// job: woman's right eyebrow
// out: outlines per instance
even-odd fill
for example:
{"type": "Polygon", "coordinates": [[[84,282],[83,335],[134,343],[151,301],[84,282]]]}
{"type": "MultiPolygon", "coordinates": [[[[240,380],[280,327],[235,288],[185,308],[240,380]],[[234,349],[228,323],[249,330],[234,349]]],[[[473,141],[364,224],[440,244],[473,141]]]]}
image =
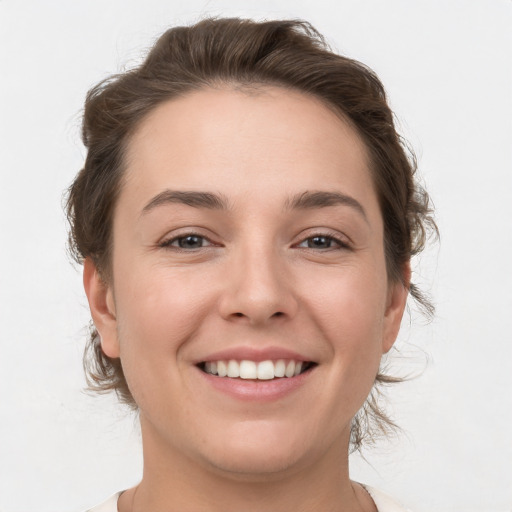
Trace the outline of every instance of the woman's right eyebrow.
{"type": "Polygon", "coordinates": [[[167,204],[182,204],[197,208],[201,208],[221,210],[226,210],[229,208],[227,199],[221,195],[209,192],[193,191],[180,191],[167,189],[153,197],[142,209],[141,216],[149,212],[159,206],[167,204]]]}

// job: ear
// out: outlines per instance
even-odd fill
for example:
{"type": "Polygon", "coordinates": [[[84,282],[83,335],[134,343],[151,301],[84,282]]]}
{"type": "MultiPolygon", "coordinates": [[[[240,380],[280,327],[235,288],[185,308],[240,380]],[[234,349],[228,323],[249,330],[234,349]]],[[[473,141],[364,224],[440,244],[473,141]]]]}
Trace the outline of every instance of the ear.
{"type": "Polygon", "coordinates": [[[108,357],[117,358],[120,356],[120,351],[117,333],[117,323],[114,299],[112,288],[104,282],[91,258],[86,258],[84,262],[83,275],[83,283],[88,300],[92,318],[96,328],[100,336],[102,350],[108,357]]]}
{"type": "Polygon", "coordinates": [[[382,354],[387,353],[392,347],[398,335],[408,296],[411,275],[410,262],[407,262],[402,269],[403,281],[389,282],[388,296],[384,321],[384,327],[382,343],[382,354]]]}

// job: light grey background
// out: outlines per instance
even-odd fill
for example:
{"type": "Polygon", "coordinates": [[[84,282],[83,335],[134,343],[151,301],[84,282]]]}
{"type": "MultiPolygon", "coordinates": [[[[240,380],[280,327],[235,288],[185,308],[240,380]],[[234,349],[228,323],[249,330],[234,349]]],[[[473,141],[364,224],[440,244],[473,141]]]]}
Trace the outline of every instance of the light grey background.
{"type": "Polygon", "coordinates": [[[438,309],[436,320],[428,326],[413,313],[413,325],[400,335],[401,354],[394,361],[402,373],[424,373],[414,381],[389,389],[390,410],[405,433],[364,453],[368,462],[353,456],[353,477],[391,493],[418,512],[478,511],[483,512],[512,510],[512,35],[512,2],[508,0],[369,0],[307,1],[101,0],[0,0],[0,510],[7,512],[37,511],[42,512],[79,511],[138,481],[141,459],[136,421],[108,397],[95,398],[84,395],[81,356],[88,313],[79,271],[70,265],[65,252],[66,225],[61,207],[62,194],[82,164],[85,152],[79,141],[80,112],[87,89],[108,74],[137,62],[156,36],[171,24],[191,22],[206,14],[305,18],[313,23],[335,48],[372,66],[384,81],[403,132],[417,150],[421,171],[437,207],[442,243],[422,257],[416,276],[433,293],[438,309]]]}

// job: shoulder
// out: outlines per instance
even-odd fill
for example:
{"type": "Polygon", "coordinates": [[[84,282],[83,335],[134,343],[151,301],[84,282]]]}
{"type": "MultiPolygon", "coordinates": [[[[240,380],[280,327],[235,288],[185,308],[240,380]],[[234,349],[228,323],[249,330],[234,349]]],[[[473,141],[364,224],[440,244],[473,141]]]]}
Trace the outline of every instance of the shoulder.
{"type": "Polygon", "coordinates": [[[373,499],[378,510],[378,512],[411,512],[410,510],[404,507],[392,498],[383,492],[368,486],[364,484],[364,487],[373,499]]]}
{"type": "MultiPolygon", "coordinates": [[[[368,492],[374,501],[379,512],[411,512],[410,510],[405,508],[386,494],[365,484],[364,487],[368,492]]],[[[121,492],[118,492],[102,503],[86,511],[87,512],[117,512],[117,503],[121,492]]]]}
{"type": "Polygon", "coordinates": [[[121,493],[120,491],[112,496],[104,502],[92,508],[87,510],[86,512],[118,512],[117,505],[118,499],[121,493]]]}

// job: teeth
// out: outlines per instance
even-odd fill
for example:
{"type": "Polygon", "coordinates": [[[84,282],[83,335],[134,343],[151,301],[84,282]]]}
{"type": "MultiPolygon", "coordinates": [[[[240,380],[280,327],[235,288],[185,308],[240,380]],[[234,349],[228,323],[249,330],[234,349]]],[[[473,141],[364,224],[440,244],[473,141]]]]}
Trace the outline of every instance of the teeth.
{"type": "Polygon", "coordinates": [[[225,377],[258,380],[268,380],[285,377],[289,378],[299,375],[302,371],[305,365],[302,361],[287,360],[287,361],[281,359],[276,361],[269,360],[258,362],[247,360],[238,361],[234,360],[224,361],[225,360],[215,361],[209,361],[204,363],[204,372],[221,377],[225,377]]]}
{"type": "Polygon", "coordinates": [[[231,378],[238,378],[240,375],[240,366],[237,361],[231,360],[230,360],[227,365],[227,376],[231,378]]]}
{"type": "Polygon", "coordinates": [[[274,364],[272,361],[263,361],[258,363],[257,374],[257,378],[260,380],[269,380],[273,379],[275,375],[274,364]]]}
{"type": "Polygon", "coordinates": [[[275,377],[283,377],[285,376],[286,364],[284,360],[279,360],[275,363],[274,368],[274,373],[275,377]]]}
{"type": "Polygon", "coordinates": [[[245,360],[240,362],[240,377],[243,379],[258,379],[258,370],[257,366],[259,366],[254,362],[245,360]]]}
{"type": "Polygon", "coordinates": [[[290,377],[294,376],[295,370],[295,362],[292,360],[287,363],[285,371],[285,376],[289,378],[290,377]]]}
{"type": "MultiPolygon", "coordinates": [[[[225,362],[223,361],[218,361],[217,364],[217,373],[219,377],[225,377],[227,374],[227,366],[225,362]]],[[[213,369],[211,366],[211,370],[213,374],[213,369]]]]}

